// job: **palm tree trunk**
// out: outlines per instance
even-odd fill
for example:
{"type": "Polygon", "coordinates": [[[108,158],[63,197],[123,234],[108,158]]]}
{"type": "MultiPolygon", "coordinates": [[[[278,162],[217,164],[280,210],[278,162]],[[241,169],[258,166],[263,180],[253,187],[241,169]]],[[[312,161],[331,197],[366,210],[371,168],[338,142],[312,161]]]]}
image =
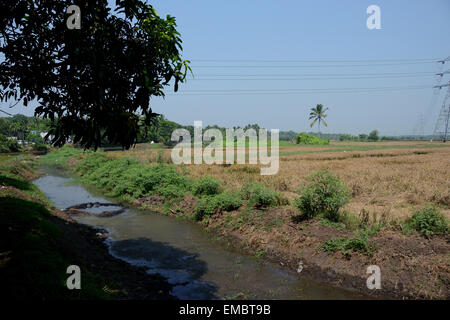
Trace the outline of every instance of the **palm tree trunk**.
{"type": "Polygon", "coordinates": [[[319,139],[321,137],[320,128],[320,120],[319,118],[318,125],[318,129],[319,139]]]}

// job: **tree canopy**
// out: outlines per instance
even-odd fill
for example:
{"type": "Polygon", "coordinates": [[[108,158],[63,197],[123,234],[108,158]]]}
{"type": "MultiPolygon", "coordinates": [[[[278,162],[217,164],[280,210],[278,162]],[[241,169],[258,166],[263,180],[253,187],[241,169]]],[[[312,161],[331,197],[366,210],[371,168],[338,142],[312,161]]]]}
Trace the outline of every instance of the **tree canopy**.
{"type": "Polygon", "coordinates": [[[327,125],[325,118],[328,116],[324,113],[328,110],[328,108],[324,108],[322,104],[317,104],[316,107],[312,108],[311,107],[311,111],[309,115],[309,120],[313,120],[313,121],[310,125],[311,129],[313,127],[316,122],[318,122],[318,126],[319,138],[320,136],[320,127],[321,121],[326,127],[327,125]]]}
{"type": "Polygon", "coordinates": [[[79,1],[60,1],[46,0],[36,1],[15,0],[0,2],[0,52],[3,59],[0,65],[0,101],[22,101],[25,106],[31,101],[37,101],[35,115],[50,119],[52,123],[50,134],[54,135],[53,144],[62,145],[71,135],[81,146],[97,148],[103,140],[128,148],[135,143],[141,124],[149,124],[156,115],[150,106],[151,97],[164,96],[163,88],[172,84],[177,92],[179,83],[184,81],[189,67],[189,61],[181,59],[181,40],[174,17],[161,18],[153,7],[139,0],[116,0],[115,8],[109,8],[107,0],[79,1]],[[80,6],[81,29],[68,29],[67,20],[71,15],[66,12],[70,5],[80,6]]]}
{"type": "Polygon", "coordinates": [[[373,141],[378,141],[379,139],[378,132],[377,130],[373,130],[373,132],[372,130],[368,136],[368,140],[373,141]]]}

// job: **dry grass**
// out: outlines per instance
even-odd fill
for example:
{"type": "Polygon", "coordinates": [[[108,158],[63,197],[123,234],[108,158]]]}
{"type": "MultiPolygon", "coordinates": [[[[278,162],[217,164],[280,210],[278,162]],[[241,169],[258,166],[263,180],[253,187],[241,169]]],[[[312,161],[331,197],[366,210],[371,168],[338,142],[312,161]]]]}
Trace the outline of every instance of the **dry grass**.
{"type": "MultiPolygon", "coordinates": [[[[320,169],[328,169],[338,176],[352,190],[352,200],[345,208],[351,215],[360,215],[366,213],[373,216],[383,217],[389,220],[401,220],[409,215],[412,207],[429,202],[441,205],[445,208],[444,212],[449,216],[450,196],[450,145],[434,142],[401,142],[355,143],[344,142],[320,147],[303,147],[294,145],[280,148],[280,169],[277,175],[269,176],[260,176],[259,165],[184,165],[190,175],[195,178],[208,175],[221,179],[226,186],[237,187],[250,180],[260,182],[280,192],[288,199],[292,199],[308,175],[320,169]],[[374,150],[362,150],[368,147],[374,150]]],[[[151,148],[147,146],[139,146],[131,151],[108,152],[111,157],[131,156],[145,163],[158,161],[170,162],[170,150],[151,148]]]]}

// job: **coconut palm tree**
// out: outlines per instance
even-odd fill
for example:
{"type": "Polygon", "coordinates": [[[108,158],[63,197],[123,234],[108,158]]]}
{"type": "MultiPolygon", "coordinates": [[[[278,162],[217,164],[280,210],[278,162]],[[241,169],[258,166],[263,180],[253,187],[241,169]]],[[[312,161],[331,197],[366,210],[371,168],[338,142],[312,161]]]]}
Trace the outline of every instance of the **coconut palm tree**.
{"type": "Polygon", "coordinates": [[[309,120],[313,120],[313,121],[310,125],[310,127],[313,127],[316,122],[318,122],[318,129],[319,139],[320,137],[320,125],[322,121],[325,126],[327,126],[327,122],[323,119],[327,117],[328,116],[324,113],[328,110],[328,108],[324,108],[322,104],[317,104],[315,108],[311,108],[311,111],[309,115],[309,120]]]}

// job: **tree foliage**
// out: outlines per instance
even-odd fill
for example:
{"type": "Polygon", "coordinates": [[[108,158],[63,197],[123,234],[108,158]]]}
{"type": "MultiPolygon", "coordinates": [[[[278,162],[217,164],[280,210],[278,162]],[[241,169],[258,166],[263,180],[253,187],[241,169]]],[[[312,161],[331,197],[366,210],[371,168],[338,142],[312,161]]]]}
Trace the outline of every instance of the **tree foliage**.
{"type": "Polygon", "coordinates": [[[378,141],[379,139],[378,132],[377,130],[373,130],[373,132],[372,130],[368,136],[368,140],[371,141],[378,141]]]}
{"type": "Polygon", "coordinates": [[[45,0],[37,1],[15,0],[0,2],[0,52],[4,59],[0,65],[0,100],[5,102],[11,100],[22,100],[25,106],[31,101],[37,101],[35,115],[51,119],[52,123],[50,134],[54,135],[53,144],[62,145],[71,135],[77,143],[87,147],[97,148],[103,139],[115,144],[119,143],[127,149],[134,144],[142,123],[149,124],[156,115],[150,106],[151,97],[164,96],[163,87],[173,84],[176,92],[180,82],[184,81],[190,63],[181,59],[181,40],[174,17],[161,18],[152,7],[139,0],[116,0],[114,9],[109,8],[107,0],[79,1],[61,1],[45,0]],[[68,29],[66,22],[69,16],[65,11],[73,3],[81,8],[81,29],[68,29]]]}
{"type": "Polygon", "coordinates": [[[306,132],[301,132],[295,137],[295,141],[297,144],[314,145],[328,145],[330,140],[321,138],[305,133],[306,132]]]}
{"type": "Polygon", "coordinates": [[[310,127],[313,127],[316,122],[318,123],[318,128],[319,136],[320,138],[320,127],[321,121],[326,127],[327,125],[325,119],[328,115],[325,113],[328,109],[329,108],[324,108],[322,104],[317,104],[316,107],[312,108],[311,107],[311,111],[309,115],[309,120],[313,120],[313,121],[310,125],[310,127]]]}

